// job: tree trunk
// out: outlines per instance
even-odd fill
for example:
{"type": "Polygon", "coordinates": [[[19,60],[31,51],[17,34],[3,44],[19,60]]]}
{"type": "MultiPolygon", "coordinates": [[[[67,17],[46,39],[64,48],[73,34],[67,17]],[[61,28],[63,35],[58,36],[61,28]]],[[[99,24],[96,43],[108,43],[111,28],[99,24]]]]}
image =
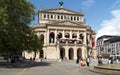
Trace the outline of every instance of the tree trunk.
{"type": "Polygon", "coordinates": [[[34,62],[36,58],[36,51],[34,51],[34,55],[33,60],[34,62]]]}

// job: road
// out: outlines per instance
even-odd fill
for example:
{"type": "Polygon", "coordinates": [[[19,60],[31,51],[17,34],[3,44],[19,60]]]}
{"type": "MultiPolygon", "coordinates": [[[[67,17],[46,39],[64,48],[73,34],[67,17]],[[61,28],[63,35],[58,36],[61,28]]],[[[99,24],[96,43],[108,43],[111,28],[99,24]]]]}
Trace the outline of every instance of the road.
{"type": "MultiPolygon", "coordinates": [[[[30,64],[28,67],[22,68],[0,68],[0,75],[103,75],[101,74],[96,73],[89,71],[89,69],[91,67],[83,66],[85,67],[80,67],[75,64],[75,61],[66,61],[60,62],[56,61],[52,62],[54,61],[42,61],[44,62],[39,62],[30,64]]],[[[91,66],[95,65],[95,63],[94,61],[91,65],[91,66]]]]}

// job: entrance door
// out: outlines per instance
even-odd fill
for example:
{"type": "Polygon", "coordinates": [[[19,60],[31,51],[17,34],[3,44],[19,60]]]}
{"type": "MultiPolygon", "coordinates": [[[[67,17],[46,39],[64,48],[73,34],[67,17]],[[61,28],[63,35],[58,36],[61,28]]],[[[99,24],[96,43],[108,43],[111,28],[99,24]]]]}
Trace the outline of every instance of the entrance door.
{"type": "Polygon", "coordinates": [[[74,53],[73,48],[70,48],[69,51],[69,60],[72,60],[74,56],[74,53]]]}
{"type": "Polygon", "coordinates": [[[82,57],[82,52],[81,48],[78,48],[77,51],[77,57],[80,58],[82,57]]]}
{"type": "Polygon", "coordinates": [[[65,49],[64,48],[60,48],[60,57],[62,60],[65,56],[65,49]]]}

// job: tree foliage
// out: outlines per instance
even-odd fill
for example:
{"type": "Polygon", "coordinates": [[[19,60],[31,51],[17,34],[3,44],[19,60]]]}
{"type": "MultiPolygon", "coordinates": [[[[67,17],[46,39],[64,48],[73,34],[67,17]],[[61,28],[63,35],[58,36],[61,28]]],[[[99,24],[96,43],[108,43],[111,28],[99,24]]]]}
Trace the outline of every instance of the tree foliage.
{"type": "Polygon", "coordinates": [[[34,52],[34,57],[33,58],[35,61],[36,55],[40,50],[42,50],[43,45],[41,39],[37,37],[39,36],[35,35],[35,33],[33,31],[31,35],[30,34],[29,46],[30,44],[28,51],[29,52],[34,52]]]}
{"type": "Polygon", "coordinates": [[[0,0],[0,54],[4,54],[11,55],[18,54],[22,53],[22,51],[27,49],[28,47],[28,36],[26,36],[31,34],[31,30],[29,26],[30,23],[33,19],[34,14],[35,14],[34,10],[34,6],[29,2],[25,0],[0,0]]]}

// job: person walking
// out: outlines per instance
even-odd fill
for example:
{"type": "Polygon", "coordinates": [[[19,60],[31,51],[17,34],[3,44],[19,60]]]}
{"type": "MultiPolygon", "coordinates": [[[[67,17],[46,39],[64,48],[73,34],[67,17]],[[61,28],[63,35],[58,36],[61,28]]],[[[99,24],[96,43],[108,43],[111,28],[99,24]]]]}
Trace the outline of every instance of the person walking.
{"type": "Polygon", "coordinates": [[[102,59],[103,58],[98,58],[98,64],[101,65],[103,64],[102,59]]]}
{"type": "Polygon", "coordinates": [[[76,65],[79,66],[80,62],[80,57],[78,56],[76,60],[76,65]]]}
{"type": "Polygon", "coordinates": [[[87,57],[86,59],[86,63],[89,68],[90,64],[89,66],[90,63],[90,57],[87,57]]]}
{"type": "Polygon", "coordinates": [[[81,66],[86,66],[86,61],[87,60],[83,59],[81,61],[81,66]]]}

